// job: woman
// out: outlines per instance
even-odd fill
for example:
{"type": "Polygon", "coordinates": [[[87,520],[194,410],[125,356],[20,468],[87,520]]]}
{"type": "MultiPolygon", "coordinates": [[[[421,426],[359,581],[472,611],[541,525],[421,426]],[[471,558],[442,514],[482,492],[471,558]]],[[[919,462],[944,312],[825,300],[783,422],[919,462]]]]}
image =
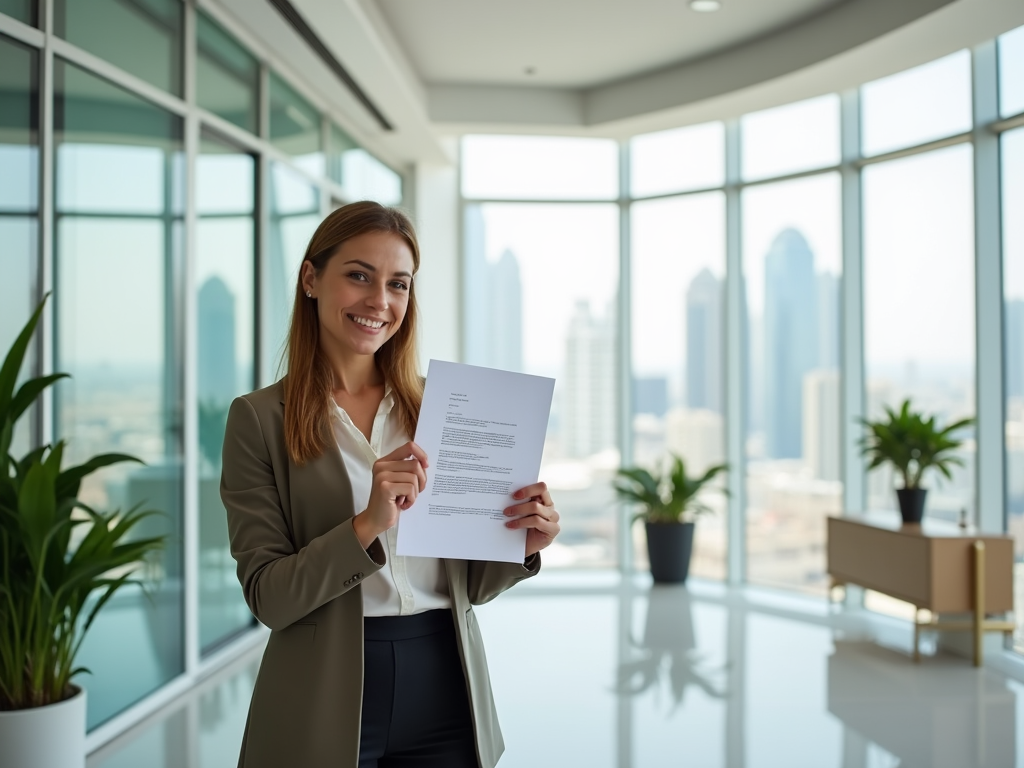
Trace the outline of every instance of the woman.
{"type": "Polygon", "coordinates": [[[424,387],[417,371],[415,277],[421,259],[412,225],[403,213],[368,201],[342,207],[327,217],[314,233],[301,266],[289,335],[287,376],[280,382],[234,401],[229,414],[224,447],[221,494],[227,510],[231,547],[245,598],[254,615],[272,630],[255,686],[240,755],[239,767],[360,768],[492,768],[503,751],[479,629],[471,609],[540,570],[539,552],[558,534],[558,514],[543,482],[518,490],[507,526],[527,529],[524,564],[396,557],[395,523],[424,487],[429,461],[413,439],[424,387]]]}

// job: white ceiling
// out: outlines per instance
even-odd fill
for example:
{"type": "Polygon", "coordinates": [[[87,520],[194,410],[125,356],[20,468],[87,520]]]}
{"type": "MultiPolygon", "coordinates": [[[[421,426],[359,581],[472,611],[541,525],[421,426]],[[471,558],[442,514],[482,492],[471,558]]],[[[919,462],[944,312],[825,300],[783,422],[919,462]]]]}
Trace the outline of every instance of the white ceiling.
{"type": "Polygon", "coordinates": [[[529,85],[587,88],[702,57],[770,34],[849,0],[724,0],[721,11],[701,14],[690,10],[687,0],[408,0],[373,0],[423,82],[430,84],[476,84],[529,85]]]}

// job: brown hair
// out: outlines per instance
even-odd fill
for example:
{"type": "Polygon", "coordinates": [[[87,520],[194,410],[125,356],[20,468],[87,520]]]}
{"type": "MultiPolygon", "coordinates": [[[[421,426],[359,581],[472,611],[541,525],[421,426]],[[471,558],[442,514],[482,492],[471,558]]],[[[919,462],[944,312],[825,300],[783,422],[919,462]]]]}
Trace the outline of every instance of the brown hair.
{"type": "MultiPolygon", "coordinates": [[[[287,375],[284,382],[285,393],[284,426],[286,447],[292,460],[298,465],[322,455],[331,442],[330,417],[330,401],[334,384],[332,371],[320,346],[320,325],[316,301],[306,298],[300,269],[296,289],[287,346],[287,375]]],[[[404,240],[412,252],[415,274],[420,266],[420,253],[413,225],[407,216],[399,210],[368,201],[344,205],[326,217],[312,236],[303,259],[311,263],[316,274],[320,274],[343,243],[362,234],[380,232],[395,234],[404,240]]],[[[396,333],[375,353],[375,363],[392,389],[396,414],[410,435],[414,436],[423,393],[423,380],[418,372],[417,335],[417,307],[413,280],[410,284],[407,310],[403,321],[396,333]]]]}

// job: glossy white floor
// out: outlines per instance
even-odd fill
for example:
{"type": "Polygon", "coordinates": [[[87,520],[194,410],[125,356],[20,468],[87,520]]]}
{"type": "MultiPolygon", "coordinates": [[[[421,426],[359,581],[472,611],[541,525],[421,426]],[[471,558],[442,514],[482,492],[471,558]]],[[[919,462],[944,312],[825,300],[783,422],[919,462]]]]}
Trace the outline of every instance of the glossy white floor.
{"type": "MultiPolygon", "coordinates": [[[[508,748],[499,768],[658,768],[676,766],[691,768],[847,768],[1024,766],[1024,684],[949,654],[926,655],[919,665],[910,661],[910,625],[859,611],[828,610],[822,601],[751,588],[735,589],[698,581],[685,588],[653,588],[643,579],[622,583],[616,574],[548,572],[476,610],[487,644],[495,694],[508,748]]],[[[88,768],[232,768],[260,655],[258,651],[238,661],[154,718],[91,756],[88,768]]]]}

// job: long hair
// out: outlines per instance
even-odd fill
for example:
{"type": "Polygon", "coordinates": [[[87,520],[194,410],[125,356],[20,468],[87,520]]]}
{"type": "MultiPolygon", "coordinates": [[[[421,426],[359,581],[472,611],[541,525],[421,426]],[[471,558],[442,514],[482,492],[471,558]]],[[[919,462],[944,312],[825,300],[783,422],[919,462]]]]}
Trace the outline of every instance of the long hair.
{"type": "MultiPolygon", "coordinates": [[[[292,460],[298,465],[322,455],[332,441],[330,424],[331,402],[334,383],[332,370],[320,346],[320,325],[316,301],[306,298],[299,269],[287,346],[287,375],[284,382],[285,393],[284,426],[286,447],[292,460]]],[[[312,236],[303,259],[311,263],[316,274],[321,275],[328,262],[344,242],[362,234],[380,232],[395,234],[404,240],[412,252],[415,274],[420,266],[420,252],[412,223],[403,212],[374,202],[364,201],[343,206],[326,217],[312,236]]],[[[376,365],[391,388],[395,403],[395,413],[410,435],[414,436],[423,394],[423,381],[418,372],[417,335],[418,317],[414,279],[410,283],[407,311],[397,332],[375,354],[376,365]]]]}

